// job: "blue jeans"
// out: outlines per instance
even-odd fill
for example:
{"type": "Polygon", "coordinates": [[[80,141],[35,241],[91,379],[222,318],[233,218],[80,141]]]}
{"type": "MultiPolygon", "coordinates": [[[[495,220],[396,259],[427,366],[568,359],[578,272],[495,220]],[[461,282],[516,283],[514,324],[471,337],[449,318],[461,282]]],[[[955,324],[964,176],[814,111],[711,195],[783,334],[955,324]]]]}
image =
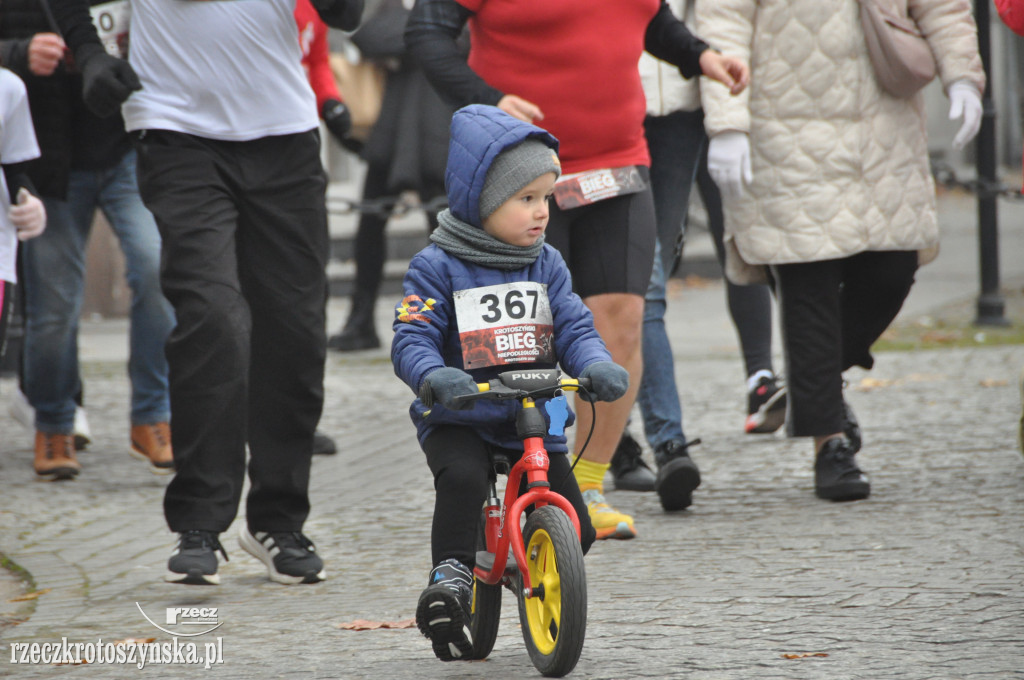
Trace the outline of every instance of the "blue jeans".
{"type": "Polygon", "coordinates": [[[654,266],[649,287],[645,296],[642,348],[643,356],[643,374],[637,398],[641,411],[647,441],[655,449],[673,440],[687,441],[683,431],[681,406],[674,374],[674,361],[664,321],[666,310],[666,283],[678,255],[677,249],[685,229],[685,219],[690,195],[702,150],[707,140],[703,125],[703,114],[700,110],[693,112],[675,112],[666,116],[646,117],[645,129],[652,158],[650,175],[657,219],[657,239],[654,266]]]}
{"type": "Polygon", "coordinates": [[[135,151],[129,151],[115,166],[99,171],[71,171],[67,200],[44,199],[49,225],[42,235],[23,244],[26,314],[23,388],[36,413],[36,429],[45,433],[70,433],[73,426],[76,394],[81,390],[77,338],[83,298],[86,245],[96,207],[102,210],[118,238],[126,259],[126,277],[132,291],[129,372],[132,387],[131,418],[132,425],[169,421],[168,368],[164,352],[165,342],[174,325],[173,311],[161,292],[159,277],[161,240],[154,220],[140,199],[137,186],[135,151]]]}

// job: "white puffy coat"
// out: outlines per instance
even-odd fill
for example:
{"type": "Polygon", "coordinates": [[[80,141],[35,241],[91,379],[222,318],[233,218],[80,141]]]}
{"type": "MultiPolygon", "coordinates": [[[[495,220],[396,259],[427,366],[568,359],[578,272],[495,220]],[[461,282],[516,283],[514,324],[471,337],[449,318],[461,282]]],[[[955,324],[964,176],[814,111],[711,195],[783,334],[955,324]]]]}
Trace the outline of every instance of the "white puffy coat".
{"type": "MultiPolygon", "coordinates": [[[[919,250],[922,265],[936,257],[939,239],[933,185],[929,167],[923,96],[898,99],[882,92],[874,77],[860,22],[858,0],[698,0],[696,33],[717,50],[749,60],[752,80],[747,91],[733,98],[724,86],[702,77],[701,93],[708,136],[729,130],[749,132],[753,182],[741,198],[725,202],[728,277],[739,283],[764,281],[764,265],[843,258],[866,250],[919,250]]],[[[984,76],[977,46],[976,29],[969,0],[910,0],[909,9],[931,46],[944,87],[966,78],[983,92],[984,76]]]]}

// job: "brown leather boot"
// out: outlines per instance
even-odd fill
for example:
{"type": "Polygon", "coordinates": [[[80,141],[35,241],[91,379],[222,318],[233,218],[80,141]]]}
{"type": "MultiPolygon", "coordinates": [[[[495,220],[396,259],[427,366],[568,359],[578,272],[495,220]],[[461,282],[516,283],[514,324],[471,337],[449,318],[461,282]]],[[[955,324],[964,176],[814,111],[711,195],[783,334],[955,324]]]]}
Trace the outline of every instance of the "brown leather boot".
{"type": "Polygon", "coordinates": [[[76,458],[74,447],[73,437],[70,433],[64,434],[49,434],[37,431],[35,435],[35,445],[34,468],[37,475],[49,480],[60,480],[71,479],[79,474],[81,467],[76,458]]]}
{"type": "Polygon", "coordinates": [[[131,429],[131,456],[150,463],[152,472],[156,474],[169,474],[174,472],[174,465],[169,424],[165,422],[158,422],[149,424],[133,425],[131,429]]]}

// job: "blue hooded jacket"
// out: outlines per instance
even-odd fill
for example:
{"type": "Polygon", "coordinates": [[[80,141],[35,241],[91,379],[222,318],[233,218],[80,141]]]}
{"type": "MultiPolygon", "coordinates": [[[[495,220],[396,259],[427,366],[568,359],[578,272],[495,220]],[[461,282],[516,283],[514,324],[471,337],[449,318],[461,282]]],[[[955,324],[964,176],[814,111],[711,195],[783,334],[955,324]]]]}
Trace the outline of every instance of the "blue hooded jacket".
{"type": "Polygon", "coordinates": [[[481,227],[479,199],[489,170],[495,159],[502,151],[518,144],[531,137],[536,137],[558,153],[558,140],[548,132],[536,126],[519,120],[493,106],[471,105],[458,110],[452,118],[448,160],[445,176],[445,184],[450,210],[453,216],[477,227],[481,227]]]}
{"type": "MultiPolygon", "coordinates": [[[[465,370],[454,296],[457,291],[470,291],[480,287],[529,281],[545,285],[552,315],[554,356],[564,372],[575,378],[591,363],[612,360],[593,324],[592,314],[572,289],[570,273],[559,252],[546,244],[532,265],[510,271],[483,266],[455,257],[433,243],[414,256],[404,280],[404,298],[396,310],[391,356],[396,374],[416,393],[427,374],[442,367],[451,366],[465,370]]],[[[479,226],[479,198],[489,166],[501,151],[535,135],[556,150],[558,141],[541,129],[517,120],[493,107],[474,105],[459,110],[453,117],[446,183],[452,213],[461,220],[479,226]]],[[[453,411],[436,402],[429,413],[417,397],[409,409],[421,443],[437,425],[461,425],[471,427],[487,442],[500,447],[522,450],[514,425],[517,401],[477,401],[470,410],[453,411]]],[[[551,368],[553,364],[536,361],[467,370],[477,382],[485,382],[503,371],[526,368],[551,368]]],[[[566,437],[548,435],[544,441],[549,452],[567,452],[566,437]]]]}

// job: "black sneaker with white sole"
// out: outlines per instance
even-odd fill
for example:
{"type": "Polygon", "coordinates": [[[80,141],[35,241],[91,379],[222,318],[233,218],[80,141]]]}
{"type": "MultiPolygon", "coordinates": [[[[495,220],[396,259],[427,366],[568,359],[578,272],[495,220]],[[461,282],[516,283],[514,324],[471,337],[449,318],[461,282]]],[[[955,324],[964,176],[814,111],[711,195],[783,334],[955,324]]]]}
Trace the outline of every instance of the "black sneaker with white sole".
{"type": "Polygon", "coordinates": [[[455,559],[446,559],[431,571],[428,587],[423,591],[419,599],[416,612],[416,623],[422,634],[431,640],[434,653],[439,660],[450,661],[471,658],[473,648],[470,622],[473,592],[473,575],[470,569],[455,559]]]}
{"type": "Polygon", "coordinates": [[[181,583],[191,585],[218,585],[220,581],[217,572],[218,567],[217,550],[223,555],[225,562],[229,559],[225,551],[219,542],[217,533],[210,531],[191,530],[180,533],[179,542],[168,562],[168,570],[165,576],[165,580],[172,583],[181,583]]]}
{"type": "Polygon", "coordinates": [[[239,535],[239,544],[241,548],[267,565],[269,579],[276,582],[289,585],[317,583],[327,578],[322,560],[316,553],[314,544],[301,532],[251,532],[247,526],[243,525],[239,535]]]}
{"type": "Polygon", "coordinates": [[[744,427],[745,432],[750,434],[775,432],[785,422],[787,401],[787,392],[785,386],[778,384],[776,376],[762,376],[748,394],[748,414],[744,427]]]}

